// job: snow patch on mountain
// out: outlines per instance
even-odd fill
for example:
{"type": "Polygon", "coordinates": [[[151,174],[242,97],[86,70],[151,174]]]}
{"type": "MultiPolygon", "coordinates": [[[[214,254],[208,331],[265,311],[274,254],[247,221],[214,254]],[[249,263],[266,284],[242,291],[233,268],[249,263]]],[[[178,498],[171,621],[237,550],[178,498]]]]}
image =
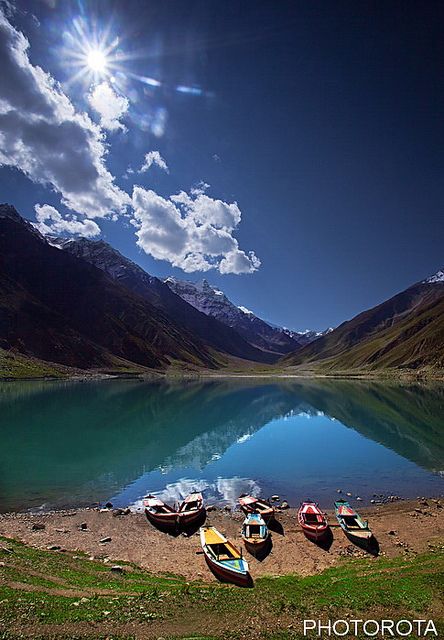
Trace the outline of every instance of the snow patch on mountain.
{"type": "Polygon", "coordinates": [[[216,318],[220,321],[237,330],[246,339],[255,346],[265,350],[284,354],[305,345],[324,334],[324,332],[317,332],[308,330],[304,332],[293,331],[267,322],[255,315],[253,311],[242,305],[236,305],[228,299],[224,292],[210,285],[206,279],[196,283],[189,281],[182,281],[170,276],[164,282],[177,294],[200,311],[216,318]]]}
{"type": "Polygon", "coordinates": [[[248,315],[253,316],[254,314],[252,311],[245,307],[241,305],[237,307],[239,308],[238,309],[244,313],[246,315],[248,315]]]}
{"type": "Polygon", "coordinates": [[[443,268],[439,270],[434,274],[428,278],[423,281],[423,283],[431,284],[436,283],[443,283],[444,281],[444,266],[443,268]]]}

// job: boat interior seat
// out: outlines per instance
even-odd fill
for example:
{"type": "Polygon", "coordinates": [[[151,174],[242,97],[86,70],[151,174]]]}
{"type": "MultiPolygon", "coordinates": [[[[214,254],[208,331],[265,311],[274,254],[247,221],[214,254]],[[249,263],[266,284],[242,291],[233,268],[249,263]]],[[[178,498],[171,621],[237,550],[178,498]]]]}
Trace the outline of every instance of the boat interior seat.
{"type": "Polygon", "coordinates": [[[311,523],[316,524],[322,522],[322,521],[321,517],[317,514],[311,513],[305,513],[305,520],[307,523],[311,523]]]}
{"type": "Polygon", "coordinates": [[[359,522],[355,516],[342,516],[343,519],[348,528],[355,528],[359,529],[362,528],[359,522]]]}

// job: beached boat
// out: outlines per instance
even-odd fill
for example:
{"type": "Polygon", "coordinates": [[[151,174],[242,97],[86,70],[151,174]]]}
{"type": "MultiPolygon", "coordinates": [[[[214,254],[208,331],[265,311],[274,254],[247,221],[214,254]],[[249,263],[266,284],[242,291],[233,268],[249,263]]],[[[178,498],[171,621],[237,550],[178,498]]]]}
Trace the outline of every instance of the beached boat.
{"type": "Polygon", "coordinates": [[[298,520],[300,525],[306,536],[315,541],[320,540],[326,536],[329,529],[326,516],[322,511],[317,503],[310,501],[306,501],[301,503],[298,513],[298,520]]]}
{"type": "Polygon", "coordinates": [[[264,520],[259,513],[247,514],[243,523],[241,535],[247,549],[254,555],[265,548],[269,540],[270,533],[264,520]]]}
{"type": "Polygon", "coordinates": [[[145,508],[145,513],[147,518],[153,525],[164,528],[173,528],[177,527],[178,515],[177,510],[153,495],[146,495],[143,501],[143,504],[145,508]]]}
{"type": "Polygon", "coordinates": [[[243,558],[241,552],[214,527],[200,527],[200,534],[201,545],[205,556],[206,561],[209,567],[220,580],[231,582],[241,586],[248,586],[251,582],[248,563],[243,558]]]}
{"type": "Polygon", "coordinates": [[[201,493],[192,493],[187,496],[180,505],[178,512],[178,522],[180,526],[185,527],[190,525],[200,520],[203,516],[205,512],[205,509],[203,501],[203,497],[201,493]]]}
{"type": "Polygon", "coordinates": [[[238,498],[239,503],[243,512],[247,515],[253,513],[259,513],[266,522],[267,522],[275,517],[275,509],[268,501],[258,498],[252,496],[246,495],[238,498]]]}
{"type": "Polygon", "coordinates": [[[372,539],[372,533],[369,527],[368,522],[363,520],[359,514],[355,511],[347,501],[343,500],[335,501],[335,514],[339,524],[343,530],[347,535],[364,541],[372,539]]]}

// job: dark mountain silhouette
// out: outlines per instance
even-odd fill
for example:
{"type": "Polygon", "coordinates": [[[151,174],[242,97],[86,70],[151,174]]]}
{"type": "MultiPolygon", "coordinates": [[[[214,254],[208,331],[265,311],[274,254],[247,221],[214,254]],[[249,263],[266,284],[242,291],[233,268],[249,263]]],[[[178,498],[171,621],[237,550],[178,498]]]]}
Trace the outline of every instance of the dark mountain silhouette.
{"type": "Polygon", "coordinates": [[[0,205],[0,348],[13,350],[45,360],[86,369],[96,367],[131,368],[132,363],[149,368],[163,368],[176,361],[192,366],[215,367],[217,363],[213,352],[196,337],[192,335],[143,298],[117,283],[101,270],[80,259],[52,246],[9,205],[0,205]]]}
{"type": "Polygon", "coordinates": [[[267,353],[251,344],[234,329],[200,311],[177,295],[161,280],[149,274],[104,241],[94,241],[83,238],[65,240],[60,238],[54,241],[66,251],[87,261],[105,272],[122,286],[144,298],[178,324],[200,339],[207,345],[221,352],[240,358],[260,362],[275,362],[279,356],[267,353]]]}

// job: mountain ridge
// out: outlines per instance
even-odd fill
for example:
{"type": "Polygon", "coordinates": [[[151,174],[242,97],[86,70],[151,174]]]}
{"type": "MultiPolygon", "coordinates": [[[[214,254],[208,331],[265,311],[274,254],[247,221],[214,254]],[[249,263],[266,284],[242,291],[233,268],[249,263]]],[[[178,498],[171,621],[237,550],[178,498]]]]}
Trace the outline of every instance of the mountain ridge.
{"type": "Polygon", "coordinates": [[[226,296],[224,292],[214,287],[205,279],[197,283],[178,279],[170,276],[163,281],[170,287],[170,289],[200,311],[233,328],[252,344],[258,348],[277,354],[283,355],[300,347],[320,336],[315,332],[297,332],[273,325],[256,316],[253,312],[243,306],[237,306],[226,296]]]}
{"type": "Polygon", "coordinates": [[[272,363],[278,358],[264,352],[248,342],[236,331],[215,319],[201,312],[177,295],[160,279],[147,273],[138,265],[124,256],[117,250],[102,240],[96,241],[83,238],[78,239],[55,239],[51,240],[65,251],[92,264],[106,273],[121,285],[145,299],[156,308],[163,312],[173,321],[197,337],[210,347],[235,357],[262,363],[272,363]]]}
{"type": "Polygon", "coordinates": [[[124,367],[133,364],[149,368],[165,368],[175,359],[195,366],[214,368],[217,364],[214,354],[201,342],[169,321],[165,316],[140,297],[127,291],[96,267],[52,246],[26,221],[10,205],[0,205],[0,349],[11,350],[43,360],[84,369],[98,367],[124,367]]]}
{"type": "Polygon", "coordinates": [[[390,369],[418,370],[423,368],[444,369],[444,282],[443,271],[439,270],[436,274],[416,283],[385,301],[345,322],[327,335],[298,351],[283,358],[280,363],[284,366],[308,367],[331,371],[350,370],[367,368],[371,370],[390,369]]]}

